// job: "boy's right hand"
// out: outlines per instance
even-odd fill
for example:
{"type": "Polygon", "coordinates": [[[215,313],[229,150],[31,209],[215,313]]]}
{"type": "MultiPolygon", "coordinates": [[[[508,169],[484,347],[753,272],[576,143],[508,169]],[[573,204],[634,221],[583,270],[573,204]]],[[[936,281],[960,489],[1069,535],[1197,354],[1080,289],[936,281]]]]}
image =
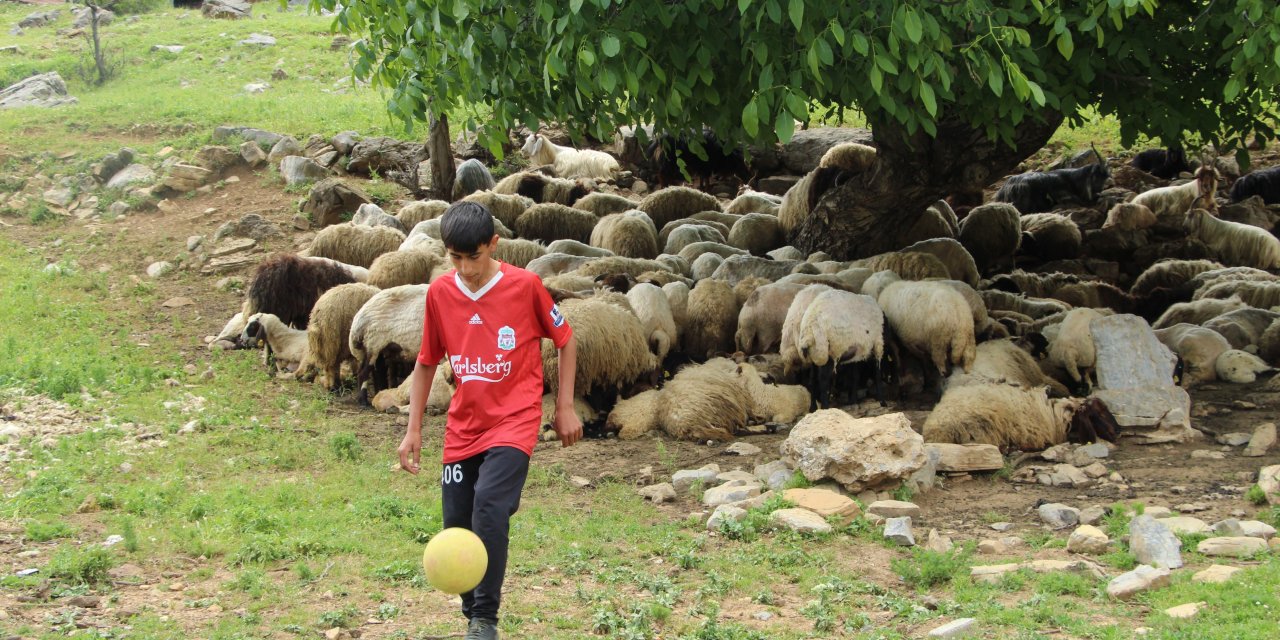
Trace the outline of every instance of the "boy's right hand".
{"type": "Polygon", "coordinates": [[[400,464],[402,469],[414,475],[418,474],[420,467],[420,453],[422,441],[420,429],[416,430],[409,428],[398,449],[400,464]]]}

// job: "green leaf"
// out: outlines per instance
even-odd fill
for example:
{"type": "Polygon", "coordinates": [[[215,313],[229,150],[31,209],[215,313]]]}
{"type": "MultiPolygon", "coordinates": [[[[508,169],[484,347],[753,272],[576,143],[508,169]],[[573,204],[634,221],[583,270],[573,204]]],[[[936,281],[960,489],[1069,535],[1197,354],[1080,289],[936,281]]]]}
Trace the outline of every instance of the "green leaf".
{"type": "Polygon", "coordinates": [[[583,5],[583,0],[570,0],[569,7],[571,12],[575,14],[579,13],[583,5]]]}
{"type": "Polygon", "coordinates": [[[611,69],[603,68],[600,74],[600,86],[607,92],[612,92],[616,86],[617,80],[615,73],[611,69]]]}
{"type": "Polygon", "coordinates": [[[898,72],[898,68],[895,62],[886,54],[882,55],[877,55],[875,58],[876,65],[881,68],[884,72],[895,76],[898,72]]]}
{"type": "Polygon", "coordinates": [[[1074,50],[1074,45],[1072,36],[1070,31],[1064,31],[1059,37],[1056,42],[1059,51],[1065,59],[1070,60],[1074,50]]]}
{"type": "Polygon", "coordinates": [[[811,45],[806,55],[806,60],[814,77],[820,76],[818,56],[815,45],[811,45]]]}
{"type": "Polygon", "coordinates": [[[786,96],[786,102],[788,110],[797,120],[806,120],[808,116],[808,111],[805,102],[801,96],[793,92],[788,92],[786,96]]]}
{"type": "Polygon", "coordinates": [[[1273,57],[1277,66],[1280,66],[1280,45],[1278,45],[1274,51],[1273,57]]]}
{"type": "Polygon", "coordinates": [[[620,40],[615,36],[610,34],[603,37],[601,41],[601,49],[603,54],[607,57],[615,57],[620,51],[620,40]]]}
{"type": "Polygon", "coordinates": [[[775,132],[778,138],[779,142],[785,143],[789,141],[794,133],[795,121],[791,114],[784,109],[779,114],[775,124],[775,132]]]}
{"type": "Polygon", "coordinates": [[[802,25],[804,10],[804,0],[790,0],[788,8],[788,13],[792,23],[796,30],[800,30],[802,25]]]}
{"type": "Polygon", "coordinates": [[[1027,85],[1036,104],[1042,107],[1046,104],[1045,94],[1039,84],[1033,81],[1028,80],[1027,85]]]}
{"type": "Polygon", "coordinates": [[[495,45],[500,49],[505,49],[507,46],[507,35],[505,29],[500,25],[494,27],[492,34],[492,39],[495,45]]]}
{"type": "Polygon", "coordinates": [[[988,70],[988,83],[993,93],[998,97],[1002,95],[1004,83],[1003,70],[999,65],[992,63],[988,70]]]}
{"type": "Polygon", "coordinates": [[[767,0],[766,9],[769,16],[770,20],[777,24],[781,24],[781,7],[777,0],[767,0]]]}
{"type": "Polygon", "coordinates": [[[1238,78],[1234,77],[1229,79],[1224,88],[1224,99],[1229,102],[1234,100],[1238,95],[1241,89],[1241,84],[1238,78]]]}
{"type": "MultiPolygon", "coordinates": [[[[846,43],[845,36],[845,32],[843,28],[838,22],[833,20],[831,26],[832,35],[839,46],[843,47],[846,43]]],[[[1280,56],[1280,49],[1277,49],[1277,55],[1280,56]]]]}
{"type": "Polygon", "coordinates": [[[904,12],[904,26],[908,39],[915,43],[921,42],[923,27],[919,17],[914,10],[907,8],[904,12]]]}
{"type": "Polygon", "coordinates": [[[865,35],[858,31],[853,32],[853,46],[855,50],[859,55],[866,56],[870,50],[868,40],[865,35]]]}
{"type": "Polygon", "coordinates": [[[590,47],[584,47],[579,51],[578,56],[580,63],[587,67],[591,67],[595,64],[596,58],[590,47]]]}
{"type": "Polygon", "coordinates": [[[635,45],[642,48],[647,48],[647,40],[645,36],[637,32],[630,32],[629,36],[635,45]]]}
{"type": "Polygon", "coordinates": [[[921,83],[919,90],[921,100],[930,116],[936,117],[937,113],[937,106],[936,99],[933,88],[928,83],[921,83]]]}
{"type": "Polygon", "coordinates": [[[738,4],[739,13],[745,15],[746,10],[752,2],[752,0],[738,0],[737,6],[738,4]]]}
{"type": "Polygon", "coordinates": [[[759,131],[759,122],[756,103],[754,99],[744,107],[742,114],[742,124],[745,131],[749,136],[753,138],[757,136],[759,131]]]}
{"type": "Polygon", "coordinates": [[[883,81],[883,75],[878,67],[873,66],[870,71],[870,79],[873,90],[878,94],[882,93],[883,81]]]}
{"type": "Polygon", "coordinates": [[[829,66],[834,63],[834,58],[832,50],[825,40],[819,37],[815,41],[818,51],[818,55],[821,62],[825,65],[829,66]]]}
{"type": "Polygon", "coordinates": [[[758,84],[761,91],[765,91],[773,87],[774,82],[772,65],[768,65],[763,68],[760,75],[758,84]]]}

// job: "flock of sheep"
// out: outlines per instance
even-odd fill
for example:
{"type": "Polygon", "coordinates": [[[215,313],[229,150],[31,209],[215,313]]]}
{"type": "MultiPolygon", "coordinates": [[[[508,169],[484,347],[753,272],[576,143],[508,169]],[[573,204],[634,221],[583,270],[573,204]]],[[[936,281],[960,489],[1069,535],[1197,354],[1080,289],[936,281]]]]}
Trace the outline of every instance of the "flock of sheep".
{"type": "MultiPolygon", "coordinates": [[[[989,203],[938,201],[917,226],[921,240],[899,251],[846,262],[786,245],[787,237],[840,174],[866,171],[876,160],[876,149],[853,142],[832,146],[815,169],[780,198],[747,189],[729,202],[684,186],[667,187],[639,199],[600,189],[621,167],[611,154],[561,146],[532,134],[522,149],[536,167],[495,181],[480,161],[459,164],[453,197],[485,204],[494,214],[499,241],[496,258],[539,274],[575,331],[578,340],[577,407],[583,421],[630,439],[658,430],[681,440],[727,440],[751,424],[792,423],[814,408],[871,399],[885,403],[914,394],[939,400],[923,428],[925,441],[991,443],[1006,448],[1037,449],[1073,438],[1115,437],[1115,423],[1099,401],[1088,399],[1096,356],[1089,322],[1112,313],[1139,313],[1183,363],[1181,383],[1190,386],[1212,380],[1250,381],[1280,362],[1280,263],[1280,242],[1270,231],[1280,199],[1280,167],[1235,179],[1229,200],[1218,192],[1225,180],[1209,162],[1195,168],[1176,152],[1146,151],[1124,167],[1127,184],[1168,185],[1142,190],[1109,187],[1113,168],[1106,163],[1010,177],[989,203]],[[1241,200],[1264,220],[1233,221],[1219,217],[1241,200]]],[[[273,254],[257,267],[243,306],[213,345],[222,348],[266,344],[276,363],[337,392],[352,377],[361,397],[384,409],[407,404],[407,378],[420,347],[425,291],[450,268],[439,236],[439,219],[449,202],[412,201],[393,215],[364,204],[351,222],[325,227],[301,254],[273,254]]],[[[428,411],[441,414],[448,406],[453,372],[439,366],[428,411]]],[[[554,349],[546,342],[543,352],[547,392],[556,382],[554,349]]]]}

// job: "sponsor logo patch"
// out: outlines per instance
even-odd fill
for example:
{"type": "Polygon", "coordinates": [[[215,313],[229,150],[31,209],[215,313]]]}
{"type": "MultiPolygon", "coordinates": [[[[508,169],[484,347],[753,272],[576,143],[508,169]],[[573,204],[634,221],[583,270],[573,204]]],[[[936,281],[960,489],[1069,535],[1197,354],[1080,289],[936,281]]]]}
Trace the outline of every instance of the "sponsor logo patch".
{"type": "Polygon", "coordinates": [[[553,326],[560,327],[564,324],[565,320],[558,308],[558,305],[554,305],[550,311],[550,316],[553,322],[553,326]]]}
{"type": "Polygon", "coordinates": [[[504,326],[498,330],[497,346],[501,349],[510,351],[516,347],[516,335],[514,329],[508,326],[504,326]]]}

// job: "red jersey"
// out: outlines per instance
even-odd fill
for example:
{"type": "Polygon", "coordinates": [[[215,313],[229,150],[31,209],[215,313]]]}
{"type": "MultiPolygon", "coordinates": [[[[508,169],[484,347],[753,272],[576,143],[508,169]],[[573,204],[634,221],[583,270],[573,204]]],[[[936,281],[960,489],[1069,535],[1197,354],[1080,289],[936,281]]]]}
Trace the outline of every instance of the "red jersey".
{"type": "Polygon", "coordinates": [[[427,291],[422,343],[417,361],[427,366],[439,363],[446,353],[457,384],[448,412],[443,454],[444,464],[460,461],[496,446],[512,446],[531,456],[542,420],[543,377],[540,339],[550,338],[558,349],[564,346],[573,332],[536,274],[502,262],[497,274],[477,292],[469,291],[453,269],[437,280],[427,291]]]}

